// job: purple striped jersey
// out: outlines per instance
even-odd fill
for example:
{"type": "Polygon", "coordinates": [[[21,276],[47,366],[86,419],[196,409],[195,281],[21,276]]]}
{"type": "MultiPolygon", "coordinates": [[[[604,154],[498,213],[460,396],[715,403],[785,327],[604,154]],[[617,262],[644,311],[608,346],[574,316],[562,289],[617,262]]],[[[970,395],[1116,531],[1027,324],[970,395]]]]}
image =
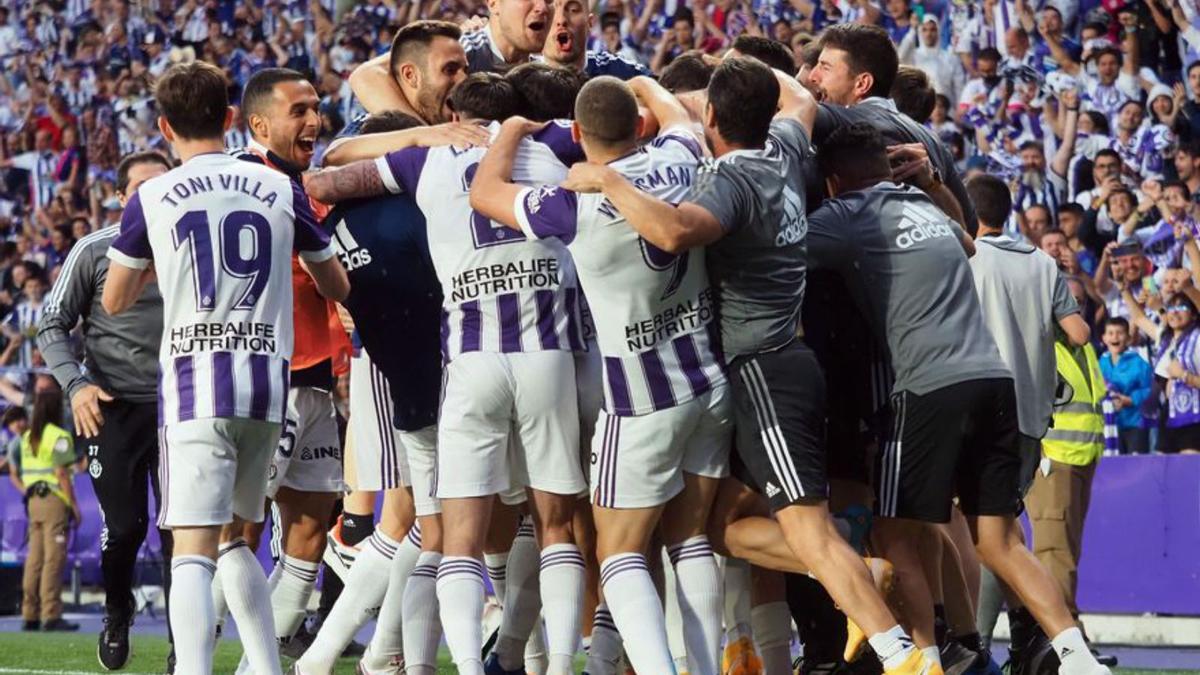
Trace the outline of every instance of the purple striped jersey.
{"type": "MultiPolygon", "coordinates": [[[[605,411],[618,416],[642,415],[681,404],[725,382],[716,335],[714,296],[708,280],[703,247],[673,256],[641,238],[602,194],[578,194],[551,184],[523,189],[514,206],[522,230],[533,240],[552,238],[564,242],[573,259],[593,317],[604,365],[605,411]]],[[[635,152],[609,164],[639,188],[672,204],[681,201],[691,187],[702,151],[695,135],[683,129],[668,130],[635,152]]]]}
{"type": "Polygon", "coordinates": [[[107,255],[115,263],[141,270],[153,263],[164,302],[164,331],[160,348],[159,425],[212,417],[237,417],[282,423],[287,394],[289,361],[293,347],[292,251],[308,262],[325,261],[334,255],[328,236],[319,227],[303,189],[281,172],[219,152],[195,156],[179,167],[142,184],[125,207],[119,233],[107,255]]]}
{"type": "MultiPolygon", "coordinates": [[[[547,350],[584,350],[580,317],[581,300],[573,264],[561,242],[532,240],[471,210],[468,190],[486,148],[462,149],[446,146],[431,148],[409,148],[382,156],[376,161],[382,180],[391,192],[411,194],[426,217],[429,251],[443,291],[442,352],[447,363],[459,354],[478,351],[506,353],[547,350]]],[[[552,123],[520,144],[513,169],[514,180],[523,184],[558,183],[566,178],[568,165],[583,157],[580,149],[571,139],[568,124],[552,123]]],[[[492,122],[490,128],[494,136],[500,125],[492,122]]]]}

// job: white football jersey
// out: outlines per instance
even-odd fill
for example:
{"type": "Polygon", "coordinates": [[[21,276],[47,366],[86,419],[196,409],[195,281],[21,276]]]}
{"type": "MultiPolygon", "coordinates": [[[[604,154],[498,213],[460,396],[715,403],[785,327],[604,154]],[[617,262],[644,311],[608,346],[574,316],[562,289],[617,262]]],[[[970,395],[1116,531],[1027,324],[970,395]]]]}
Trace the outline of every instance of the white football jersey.
{"type": "Polygon", "coordinates": [[[282,423],[287,396],[289,363],[293,347],[293,307],[290,257],[295,250],[304,261],[319,262],[334,256],[328,236],[320,230],[303,189],[281,172],[220,153],[196,155],[181,166],[142,184],[124,209],[120,233],[107,253],[114,262],[142,270],[153,261],[164,303],[164,330],[160,350],[159,425],[212,417],[237,417],[282,423]]]}
{"type": "MultiPolygon", "coordinates": [[[[725,381],[717,345],[714,294],[709,284],[702,246],[675,256],[642,239],[602,194],[578,194],[551,184],[523,189],[513,206],[523,231],[532,239],[556,238],[567,244],[593,316],[604,366],[605,410],[617,416],[641,415],[685,403],[725,381]]],[[[652,142],[609,164],[638,188],[675,205],[685,197],[695,176],[702,150],[694,135],[682,130],[667,130],[652,142]]]]}
{"type": "MultiPolygon", "coordinates": [[[[469,202],[470,183],[487,148],[479,147],[465,149],[445,146],[432,148],[409,148],[382,156],[376,161],[382,180],[391,192],[412,194],[426,216],[429,249],[443,292],[442,350],[446,363],[461,353],[480,351],[505,353],[547,350],[584,350],[580,321],[580,295],[571,258],[560,243],[537,241],[473,212],[469,202]]],[[[523,184],[558,183],[566,178],[569,164],[582,158],[582,151],[570,138],[570,125],[552,123],[520,144],[514,165],[513,180],[523,184]]],[[[489,125],[493,136],[498,132],[499,123],[489,125]]]]}

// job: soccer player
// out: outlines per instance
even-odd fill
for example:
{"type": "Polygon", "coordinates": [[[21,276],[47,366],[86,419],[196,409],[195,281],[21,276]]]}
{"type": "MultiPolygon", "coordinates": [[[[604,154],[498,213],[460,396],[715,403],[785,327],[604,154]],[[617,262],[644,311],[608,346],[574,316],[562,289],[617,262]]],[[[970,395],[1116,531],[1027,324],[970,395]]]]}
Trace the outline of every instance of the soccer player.
{"type": "MultiPolygon", "coordinates": [[[[557,239],[567,245],[589,298],[603,361],[606,401],[595,426],[603,430],[592,446],[591,484],[603,591],[634,668],[642,672],[670,672],[673,667],[662,613],[644,555],[655,527],[659,527],[676,571],[690,673],[717,674],[722,610],[719,572],[704,530],[718,480],[725,475],[732,424],[730,405],[717,351],[712,294],[703,265],[703,250],[667,253],[642,240],[601,196],[577,194],[550,184],[527,187],[511,183],[515,151],[522,136],[543,126],[516,117],[503,125],[472,183],[472,206],[482,214],[536,239],[557,239]]],[[[576,103],[573,136],[580,140],[590,162],[605,164],[670,202],[679,201],[689,188],[702,153],[699,136],[691,127],[688,112],[671,94],[648,78],[636,78],[627,87],[614,77],[598,77],[583,86],[576,103]],[[647,146],[639,150],[639,99],[654,114],[662,132],[647,146]]]]}
{"type": "Polygon", "coordinates": [[[842,277],[878,339],[886,343],[895,374],[888,426],[876,470],[876,538],[885,556],[896,566],[899,593],[922,649],[934,650],[932,596],[919,548],[929,523],[947,523],[955,495],[968,522],[982,563],[1011,587],[1052,637],[1065,675],[1107,673],[1088,650],[1056,584],[1022,543],[1014,521],[1020,505],[1017,403],[1012,376],[985,324],[964,250],[974,249],[965,233],[917,189],[892,182],[892,171],[881,134],[868,124],[857,123],[830,134],[819,158],[832,195],[810,218],[809,258],[814,267],[836,270],[842,277]]]}
{"type": "MultiPolygon", "coordinates": [[[[583,560],[571,537],[570,524],[576,496],[585,486],[577,452],[578,419],[572,349],[583,348],[579,327],[579,294],[571,261],[562,247],[528,239],[471,211],[468,192],[484,148],[433,148],[412,148],[315,174],[307,182],[315,196],[327,202],[400,191],[413,195],[427,218],[430,252],[444,292],[442,350],[447,364],[439,424],[437,494],[442,502],[445,556],[438,570],[437,595],[448,644],[460,673],[482,673],[480,618],[484,602],[481,556],[494,496],[517,486],[529,487],[542,550],[540,579],[552,673],[569,671],[579,635],[579,607],[583,581],[583,560]]],[[[510,116],[518,101],[511,84],[495,74],[479,73],[468,77],[454,92],[450,101],[459,121],[497,121],[510,116]]],[[[524,146],[518,176],[525,182],[558,182],[580,153],[561,125],[552,124],[524,146]]],[[[500,665],[505,672],[520,668],[519,654],[503,653],[500,665]]]]}
{"type": "Polygon", "coordinates": [[[254,555],[238,537],[244,524],[262,521],[268,469],[284,421],[292,340],[291,253],[297,251],[322,296],[341,301],[349,290],[346,274],[317,224],[303,189],[279,172],[225,155],[223,136],[232,118],[224,74],[209,64],[200,62],[172,67],[155,87],[160,130],[184,164],[141,185],[125,206],[120,233],[109,250],[110,264],[101,304],[114,317],[133,306],[155,274],[164,299],[164,333],[160,352],[160,443],[163,447],[161,524],[174,532],[170,613],[181,675],[211,672],[215,624],[211,587],[214,574],[219,567],[251,668],[260,673],[281,673],[266,580],[254,555]]]}
{"type": "MultiPolygon", "coordinates": [[[[381,521],[350,567],[345,588],[315,640],[295,666],[298,673],[327,673],[359,628],[378,610],[379,618],[372,642],[358,667],[370,675],[406,662],[408,668],[436,667],[436,642],[441,630],[433,630],[433,652],[407,654],[403,648],[409,631],[402,631],[401,604],[409,576],[422,558],[426,567],[440,558],[439,504],[432,496],[437,410],[441,378],[439,334],[442,297],[425,240],[425,218],[410,195],[390,195],[347,203],[334,209],[326,219],[336,249],[350,277],[352,290],[344,303],[352,318],[361,353],[352,359],[350,415],[358,489],[385,491],[381,521]],[[415,514],[422,526],[409,531],[415,514]]],[[[361,129],[367,134],[411,129],[421,125],[417,119],[395,112],[369,116],[361,129]]],[[[430,614],[436,618],[436,597],[430,614]]]]}
{"type": "MultiPolygon", "coordinates": [[[[325,546],[326,529],[335,503],[343,487],[341,448],[331,394],[335,369],[345,367],[350,345],[330,299],[322,296],[296,257],[292,260],[295,348],[291,360],[287,411],[283,433],[271,463],[267,493],[278,508],[281,534],[278,561],[271,575],[271,601],[279,642],[286,644],[299,630],[315,585],[325,546]]],[[[241,108],[251,131],[251,146],[237,153],[242,160],[266,165],[298,183],[300,174],[311,162],[319,121],[317,92],[299,72],[272,67],[258,72],[246,83],[241,108]]],[[[310,204],[317,218],[323,217],[328,209],[324,205],[310,204]]],[[[247,540],[256,546],[258,533],[248,533],[247,540]]]]}
{"type": "MultiPolygon", "coordinates": [[[[503,72],[508,68],[529,61],[532,56],[541,52],[546,42],[552,13],[551,4],[544,0],[487,0],[488,22],[484,29],[461,35],[460,42],[465,52],[468,73],[503,72]]],[[[391,50],[358,66],[351,75],[349,80],[353,93],[368,112],[395,110],[410,112],[393,56],[391,50]]]]}
{"type": "Polygon", "coordinates": [[[702,166],[690,193],[676,206],[642,191],[615,171],[590,163],[574,166],[565,187],[581,191],[602,193],[647,242],[671,254],[706,245],[706,261],[719,306],[722,344],[731,378],[737,428],[733,475],[766,496],[778,522],[749,517],[732,525],[722,537],[728,539],[752,528],[778,543],[776,556],[791,565],[797,560],[821,582],[852,619],[866,631],[887,671],[924,673],[936,667],[918,654],[883,602],[864,563],[839,536],[828,514],[822,437],[824,409],[821,369],[797,335],[805,278],[805,216],[804,179],[813,162],[806,131],[815,113],[813,98],[795,80],[752,59],[737,56],[717,66],[709,86],[704,122],[706,139],[717,160],[702,166]]]}
{"type": "MultiPolygon", "coordinates": [[[[100,636],[97,654],[102,666],[110,670],[122,668],[129,658],[129,629],[133,622],[135,606],[132,591],[137,555],[146,534],[148,509],[147,480],[157,506],[162,504],[158,473],[160,454],[157,421],[158,348],[162,337],[162,299],[156,284],[150,284],[129,310],[118,317],[110,316],[100,304],[109,264],[106,252],[120,230],[109,226],[76,242],[46,303],[37,338],[39,348],[60,385],[70,398],[76,434],[87,449],[89,471],[100,506],[106,534],[101,546],[101,562],[106,596],[104,626],[100,636]],[[85,357],[82,365],[76,357],[68,336],[84,316],[85,357]]],[[[171,170],[170,162],[158,152],[129,154],[118,166],[116,189],[123,206],[145,181],[171,170]]],[[[160,529],[164,560],[171,558],[171,533],[160,529]]],[[[168,598],[170,593],[170,565],[165,563],[163,573],[168,598]]]]}

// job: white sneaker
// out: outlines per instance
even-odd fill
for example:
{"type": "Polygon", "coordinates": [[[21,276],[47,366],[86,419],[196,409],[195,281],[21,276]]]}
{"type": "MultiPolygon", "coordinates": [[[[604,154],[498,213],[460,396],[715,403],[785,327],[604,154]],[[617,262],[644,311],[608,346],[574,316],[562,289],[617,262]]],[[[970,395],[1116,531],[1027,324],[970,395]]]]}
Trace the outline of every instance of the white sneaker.
{"type": "Polygon", "coordinates": [[[370,647],[368,646],[367,652],[359,661],[356,666],[356,675],[404,675],[405,666],[405,662],[402,655],[393,656],[385,667],[381,668],[377,667],[371,668],[368,663],[371,658],[370,647]]]}
{"type": "Polygon", "coordinates": [[[342,519],[340,515],[335,525],[329,530],[327,538],[327,545],[323,554],[323,561],[329,570],[333,571],[344,583],[348,578],[349,571],[361,549],[357,546],[351,546],[345,543],[342,538],[342,519]]]}

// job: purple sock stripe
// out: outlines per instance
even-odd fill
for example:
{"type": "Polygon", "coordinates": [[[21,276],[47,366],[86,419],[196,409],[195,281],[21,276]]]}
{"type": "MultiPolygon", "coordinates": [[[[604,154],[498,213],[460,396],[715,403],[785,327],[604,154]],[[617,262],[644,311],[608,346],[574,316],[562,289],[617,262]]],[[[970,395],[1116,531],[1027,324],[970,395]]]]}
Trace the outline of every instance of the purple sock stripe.
{"type": "Polygon", "coordinates": [[[610,617],[607,619],[602,619],[598,616],[593,619],[593,634],[596,629],[606,629],[615,633],[619,632],[614,622],[610,617]]]}
{"type": "Polygon", "coordinates": [[[608,565],[602,565],[601,572],[601,586],[605,585],[615,576],[625,572],[639,570],[648,571],[647,563],[643,556],[638,555],[620,559],[608,565]]]}
{"type": "Polygon", "coordinates": [[[391,546],[380,540],[374,535],[367,539],[369,544],[384,557],[389,560],[393,559],[396,552],[396,548],[391,546]]]}
{"type": "Polygon", "coordinates": [[[412,576],[418,576],[436,579],[438,575],[438,565],[420,565],[415,567],[411,573],[412,576]]]}
{"type": "Polygon", "coordinates": [[[553,554],[543,557],[540,562],[540,569],[545,570],[555,566],[568,565],[576,566],[582,568],[586,566],[583,557],[577,554],[553,554]]]}
{"type": "Polygon", "coordinates": [[[671,562],[674,563],[682,559],[709,556],[713,555],[711,544],[707,540],[691,544],[683,544],[674,546],[668,548],[668,555],[671,562]]]}
{"type": "Polygon", "coordinates": [[[443,561],[438,569],[437,578],[440,580],[446,577],[453,576],[470,576],[477,577],[482,584],[484,573],[482,569],[482,565],[477,561],[470,561],[458,560],[447,562],[443,561]]]}
{"type": "Polygon", "coordinates": [[[410,529],[406,537],[407,540],[419,548],[422,544],[421,532],[419,523],[413,525],[410,529]]]}
{"type": "Polygon", "coordinates": [[[506,580],[506,565],[499,565],[495,566],[489,565],[487,567],[488,576],[493,580],[506,580]]]}
{"type": "Polygon", "coordinates": [[[315,582],[318,576],[318,571],[301,568],[284,560],[281,564],[282,572],[307,582],[315,582]]]}
{"type": "Polygon", "coordinates": [[[671,560],[672,564],[677,566],[679,563],[690,560],[699,559],[713,559],[715,555],[710,551],[704,552],[685,554],[671,560]]]}
{"type": "Polygon", "coordinates": [[[246,541],[239,539],[222,546],[218,551],[218,559],[222,556],[239,548],[247,547],[246,541]]]}

